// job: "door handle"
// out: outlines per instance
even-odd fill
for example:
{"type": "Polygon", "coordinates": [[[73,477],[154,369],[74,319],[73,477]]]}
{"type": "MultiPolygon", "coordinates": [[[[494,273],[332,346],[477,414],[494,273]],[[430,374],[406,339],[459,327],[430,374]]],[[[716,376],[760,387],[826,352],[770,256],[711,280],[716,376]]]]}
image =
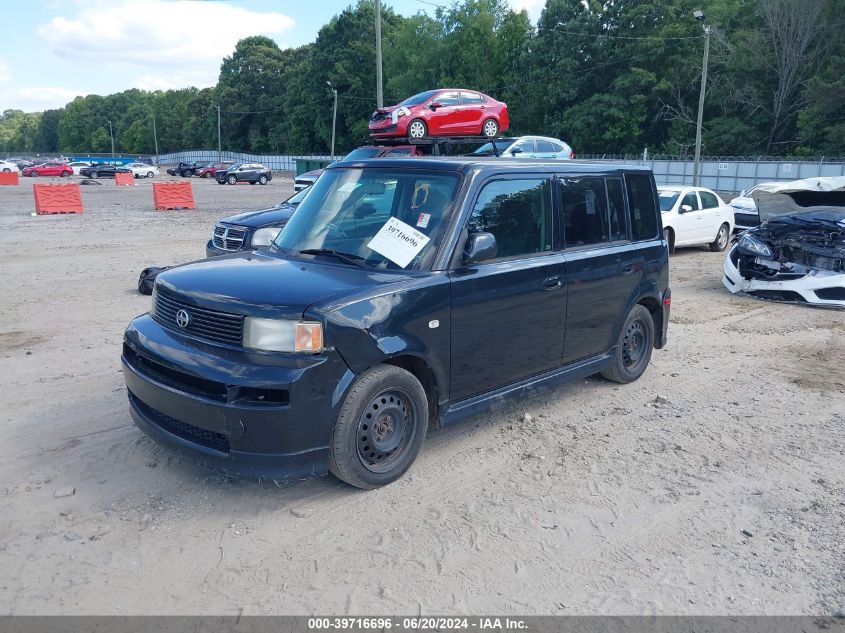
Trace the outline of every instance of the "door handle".
{"type": "Polygon", "coordinates": [[[544,279],[543,285],[544,289],[550,290],[562,287],[562,282],[560,278],[556,276],[555,276],[544,279]]]}
{"type": "Polygon", "coordinates": [[[624,275],[626,275],[633,274],[636,270],[636,266],[632,264],[627,264],[629,265],[622,266],[620,269],[620,273],[624,275]]]}

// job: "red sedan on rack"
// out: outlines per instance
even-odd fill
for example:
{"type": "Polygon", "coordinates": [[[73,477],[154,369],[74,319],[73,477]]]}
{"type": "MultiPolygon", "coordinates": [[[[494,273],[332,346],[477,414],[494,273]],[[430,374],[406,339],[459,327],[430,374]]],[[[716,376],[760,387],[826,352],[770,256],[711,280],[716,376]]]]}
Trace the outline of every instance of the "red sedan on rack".
{"type": "Polygon", "coordinates": [[[436,89],[417,94],[396,105],[378,109],[371,116],[369,122],[369,134],[374,137],[396,137],[423,138],[429,136],[460,136],[479,135],[495,137],[508,128],[509,124],[507,105],[479,92],[465,89],[436,89]]]}
{"type": "Polygon", "coordinates": [[[73,170],[67,162],[52,162],[52,161],[26,167],[22,171],[22,175],[27,177],[50,176],[68,177],[73,174],[73,170]]]}

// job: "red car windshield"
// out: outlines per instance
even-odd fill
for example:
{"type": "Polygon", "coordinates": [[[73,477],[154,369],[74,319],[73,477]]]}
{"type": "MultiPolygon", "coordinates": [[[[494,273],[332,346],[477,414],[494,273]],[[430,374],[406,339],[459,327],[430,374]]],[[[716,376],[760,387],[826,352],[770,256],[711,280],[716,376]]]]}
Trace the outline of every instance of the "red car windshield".
{"type": "Polygon", "coordinates": [[[414,95],[403,101],[398,105],[403,106],[412,106],[419,105],[423,103],[431,97],[438,93],[438,90],[431,90],[414,95]]]}

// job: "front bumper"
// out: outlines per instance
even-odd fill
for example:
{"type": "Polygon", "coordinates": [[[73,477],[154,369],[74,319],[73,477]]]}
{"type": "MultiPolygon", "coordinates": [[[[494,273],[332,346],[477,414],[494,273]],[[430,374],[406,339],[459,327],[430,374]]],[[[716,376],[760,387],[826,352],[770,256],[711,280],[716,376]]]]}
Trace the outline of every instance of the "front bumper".
{"type": "Polygon", "coordinates": [[[814,305],[845,308],[845,274],[821,270],[813,270],[808,274],[796,279],[778,280],[744,279],[739,269],[738,247],[735,243],[729,251],[723,266],[723,284],[732,293],[745,293],[758,298],[796,303],[806,303],[814,305]]]}
{"type": "Polygon", "coordinates": [[[384,125],[380,122],[368,126],[370,136],[376,137],[380,136],[391,137],[397,137],[406,136],[407,132],[407,123],[403,122],[394,124],[390,123],[390,119],[387,119],[387,124],[384,125]]]}
{"type": "Polygon", "coordinates": [[[328,446],[338,410],[354,375],[337,353],[331,350],[316,356],[264,353],[207,344],[170,331],[157,323],[147,314],[135,319],[125,331],[122,361],[132,417],[138,426],[158,441],[186,452],[203,464],[226,474],[249,478],[295,479],[321,475],[327,472],[328,446]]]}

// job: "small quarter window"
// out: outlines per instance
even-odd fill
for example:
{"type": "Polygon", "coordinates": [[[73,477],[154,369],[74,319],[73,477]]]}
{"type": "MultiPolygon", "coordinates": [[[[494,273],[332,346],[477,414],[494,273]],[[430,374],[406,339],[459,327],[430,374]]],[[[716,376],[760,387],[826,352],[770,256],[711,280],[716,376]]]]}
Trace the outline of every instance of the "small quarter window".
{"type": "Polygon", "coordinates": [[[626,174],[625,179],[629,204],[633,239],[638,241],[654,239],[658,238],[658,215],[653,186],[651,177],[645,174],[626,174]]]}

